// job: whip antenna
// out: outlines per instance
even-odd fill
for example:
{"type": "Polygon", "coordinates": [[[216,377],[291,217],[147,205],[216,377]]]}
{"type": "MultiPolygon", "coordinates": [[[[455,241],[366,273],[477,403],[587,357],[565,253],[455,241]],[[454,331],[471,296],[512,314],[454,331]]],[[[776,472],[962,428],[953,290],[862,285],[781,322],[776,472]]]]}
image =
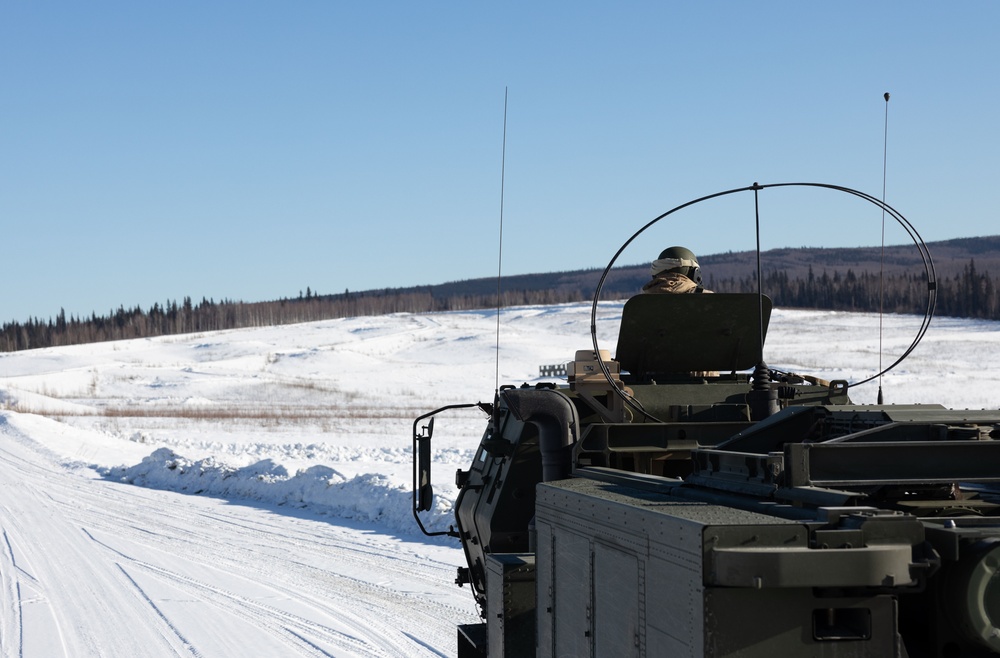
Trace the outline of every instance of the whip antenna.
{"type": "Polygon", "coordinates": [[[761,188],[757,182],[754,182],[753,187],[754,193],[755,215],[756,255],[757,281],[759,336],[759,353],[760,363],[763,363],[764,337],[763,304],[761,259],[759,197],[758,193],[761,188]]]}
{"type": "Polygon", "coordinates": [[[503,127],[501,174],[500,207],[499,230],[498,264],[496,304],[497,309],[496,332],[496,359],[495,382],[495,393],[499,391],[500,329],[500,315],[502,306],[501,295],[502,258],[503,228],[504,189],[505,167],[505,155],[507,108],[507,87],[505,87],[503,127]]]}
{"type": "Polygon", "coordinates": [[[759,192],[762,187],[755,181],[751,188],[754,193],[756,247],[757,285],[759,334],[759,358],[751,378],[751,389],[747,396],[752,420],[762,420],[776,413],[779,409],[777,397],[777,389],[771,386],[771,379],[770,372],[764,360],[764,330],[760,231],[759,192]]]}
{"type": "MultiPolygon", "coordinates": [[[[879,372],[882,373],[883,339],[884,271],[885,233],[885,213],[887,153],[888,105],[890,97],[889,92],[884,92],[885,108],[884,136],[883,153],[883,179],[882,200],[881,245],[879,287],[879,372]]],[[[881,373],[879,379],[877,398],[877,404],[884,404],[881,373]]]]}

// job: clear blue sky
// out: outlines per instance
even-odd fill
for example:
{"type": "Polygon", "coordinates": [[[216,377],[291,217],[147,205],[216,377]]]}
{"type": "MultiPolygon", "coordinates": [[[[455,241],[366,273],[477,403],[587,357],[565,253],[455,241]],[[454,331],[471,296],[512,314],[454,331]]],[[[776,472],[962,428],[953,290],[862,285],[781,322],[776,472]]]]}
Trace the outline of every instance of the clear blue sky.
{"type": "MultiPolygon", "coordinates": [[[[603,267],[625,239],[654,216],[696,197],[753,182],[817,181],[851,186],[881,197],[885,92],[890,91],[887,198],[929,240],[1000,233],[1000,127],[1000,2],[558,3],[329,2],[85,2],[3,0],[0,4],[0,204],[5,284],[0,292],[0,322],[113,309],[190,297],[254,301],[295,295],[309,287],[323,294],[493,276],[497,273],[504,90],[509,89],[504,206],[503,272],[509,274],[603,267]]],[[[878,245],[880,216],[874,207],[840,208],[823,196],[784,209],[775,194],[762,207],[763,247],[878,245]]],[[[752,196],[649,230],[623,254],[619,264],[643,263],[668,244],[683,243],[701,254],[753,248],[752,196]]],[[[907,242],[890,231],[888,243],[907,242]]]]}

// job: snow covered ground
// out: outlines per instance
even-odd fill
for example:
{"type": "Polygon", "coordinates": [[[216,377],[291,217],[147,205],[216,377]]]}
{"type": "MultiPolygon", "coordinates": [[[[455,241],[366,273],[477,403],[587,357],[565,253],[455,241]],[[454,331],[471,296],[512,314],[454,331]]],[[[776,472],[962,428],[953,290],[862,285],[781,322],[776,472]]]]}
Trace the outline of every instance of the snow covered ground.
{"type": "MultiPolygon", "coordinates": [[[[590,304],[510,308],[501,313],[498,353],[496,312],[404,314],[48,349],[0,355],[0,655],[5,656],[227,656],[231,655],[448,656],[454,653],[455,624],[478,619],[469,591],[452,584],[462,553],[453,540],[429,540],[418,533],[410,512],[411,434],[414,417],[446,404],[492,400],[498,373],[500,384],[538,381],[538,365],[564,363],[579,349],[590,349],[590,304]]],[[[937,318],[914,354],[882,379],[888,403],[940,403],[953,408],[1000,407],[1000,323],[937,318]]],[[[765,357],[770,366],[855,382],[878,371],[879,318],[864,314],[777,310],[772,316],[765,357]]],[[[437,420],[434,438],[436,508],[424,521],[432,529],[449,526],[455,468],[467,468],[485,423],[480,411],[450,411],[437,420]]],[[[884,319],[883,362],[889,364],[909,346],[921,319],[893,316],[884,319]]],[[[602,346],[614,352],[621,303],[602,303],[597,327],[602,346]]],[[[851,391],[856,403],[874,402],[875,383],[851,391]]]]}

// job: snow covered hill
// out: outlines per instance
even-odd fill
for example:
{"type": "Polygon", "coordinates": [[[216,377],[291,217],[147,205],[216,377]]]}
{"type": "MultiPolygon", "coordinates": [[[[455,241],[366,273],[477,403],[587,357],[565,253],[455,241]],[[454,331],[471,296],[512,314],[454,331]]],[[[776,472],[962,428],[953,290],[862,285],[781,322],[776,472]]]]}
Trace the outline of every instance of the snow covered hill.
{"type": "MultiPolygon", "coordinates": [[[[3,656],[246,655],[418,656],[454,654],[454,625],[477,618],[470,593],[452,585],[462,551],[451,541],[429,541],[417,533],[410,511],[411,434],[414,417],[446,404],[492,399],[496,383],[537,382],[539,365],[566,362],[577,349],[590,349],[590,304],[504,309],[500,321],[498,352],[496,312],[404,314],[48,349],[0,355],[0,584],[4,603],[0,617],[0,652],[3,656]]],[[[910,358],[886,375],[882,384],[889,403],[935,402],[958,408],[1000,407],[1000,323],[938,319],[910,358]]],[[[862,314],[778,310],[772,316],[766,352],[769,366],[855,382],[878,372],[879,318],[862,314]]],[[[436,510],[425,521],[437,529],[449,525],[455,469],[467,467],[485,424],[480,411],[453,412],[438,420],[434,438],[436,510]]],[[[884,319],[882,362],[889,364],[909,346],[921,319],[893,316],[884,319]]],[[[598,328],[601,345],[614,352],[621,302],[600,306],[598,328]]],[[[875,382],[851,391],[855,402],[874,402],[875,382]]]]}

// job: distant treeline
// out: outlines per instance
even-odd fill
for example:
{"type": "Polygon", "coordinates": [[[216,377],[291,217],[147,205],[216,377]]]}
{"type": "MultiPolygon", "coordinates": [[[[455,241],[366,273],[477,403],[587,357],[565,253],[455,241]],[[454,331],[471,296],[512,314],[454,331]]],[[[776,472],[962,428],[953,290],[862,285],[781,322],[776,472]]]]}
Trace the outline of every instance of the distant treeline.
{"type": "MultiPolygon", "coordinates": [[[[401,312],[423,312],[478,309],[496,307],[496,292],[486,295],[470,294],[440,297],[429,290],[387,290],[333,295],[309,295],[269,302],[215,301],[203,298],[198,304],[186,297],[179,305],[176,301],[155,304],[147,311],[138,306],[131,308],[120,307],[105,316],[67,317],[63,309],[54,319],[46,321],[34,318],[27,321],[6,323],[0,331],[0,352],[118,340],[253,327],[273,326],[345,317],[370,316],[401,312]]],[[[502,305],[542,305],[582,299],[565,299],[560,295],[543,291],[508,292],[502,294],[502,305]]]]}
{"type": "MultiPolygon", "coordinates": [[[[844,273],[823,271],[818,277],[810,267],[806,276],[793,278],[783,271],[764,271],[762,289],[773,301],[775,306],[789,308],[810,308],[851,311],[877,311],[881,308],[886,313],[921,313],[926,307],[928,286],[925,274],[890,274],[880,277],[878,272],[862,272],[858,274],[849,269],[844,273]]],[[[937,281],[936,315],[986,319],[1000,319],[1000,292],[988,272],[978,272],[974,260],[966,265],[961,273],[937,281]]],[[[742,278],[710,279],[706,285],[717,292],[756,292],[756,275],[742,278]]]]}
{"type": "MultiPolygon", "coordinates": [[[[5,323],[0,331],[0,350],[5,352],[35,348],[250,327],[272,326],[344,317],[368,316],[402,312],[431,312],[496,308],[496,281],[481,279],[432,286],[324,295],[315,294],[309,289],[298,297],[266,302],[218,301],[204,299],[194,304],[190,298],[153,305],[150,309],[120,307],[105,316],[69,317],[61,310],[55,319],[5,323]]],[[[880,307],[887,313],[922,313],[926,306],[927,284],[924,274],[856,272],[852,269],[816,272],[810,266],[803,274],[790,276],[787,270],[765,269],[762,288],[777,307],[876,312],[880,307]]],[[[978,271],[972,259],[958,273],[938,279],[936,315],[1000,320],[1000,295],[990,273],[978,271]]],[[[591,300],[600,274],[596,269],[578,272],[516,276],[504,280],[500,306],[555,304],[591,300]]],[[[614,270],[602,292],[602,299],[625,298],[638,291],[648,277],[645,266],[614,270]]],[[[745,276],[707,277],[705,286],[717,292],[756,292],[756,272],[745,276]]]]}

